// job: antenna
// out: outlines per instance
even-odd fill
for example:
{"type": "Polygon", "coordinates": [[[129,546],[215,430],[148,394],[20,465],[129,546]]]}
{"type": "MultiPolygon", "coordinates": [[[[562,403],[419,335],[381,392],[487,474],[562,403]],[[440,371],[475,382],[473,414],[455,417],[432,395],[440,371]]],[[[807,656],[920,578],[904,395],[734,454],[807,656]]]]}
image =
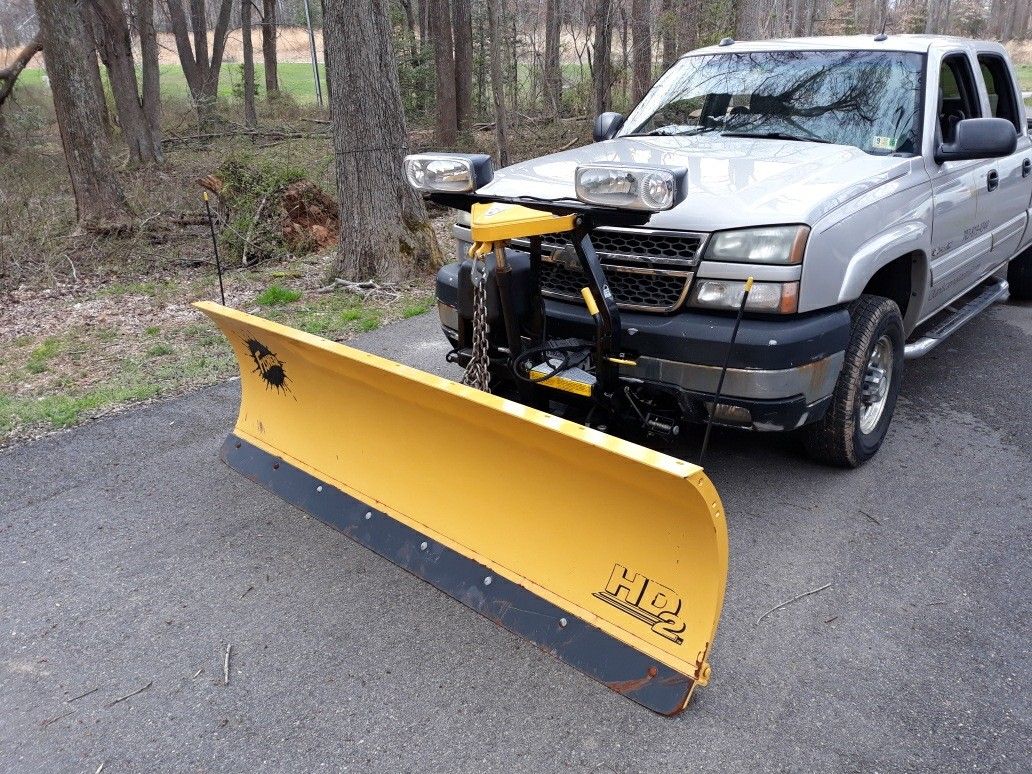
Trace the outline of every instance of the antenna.
{"type": "Polygon", "coordinates": [[[209,225],[218,277],[221,302],[224,307],[226,303],[223,281],[223,276],[215,231],[213,218],[210,206],[209,197],[207,191],[203,191],[203,196],[209,225]]]}

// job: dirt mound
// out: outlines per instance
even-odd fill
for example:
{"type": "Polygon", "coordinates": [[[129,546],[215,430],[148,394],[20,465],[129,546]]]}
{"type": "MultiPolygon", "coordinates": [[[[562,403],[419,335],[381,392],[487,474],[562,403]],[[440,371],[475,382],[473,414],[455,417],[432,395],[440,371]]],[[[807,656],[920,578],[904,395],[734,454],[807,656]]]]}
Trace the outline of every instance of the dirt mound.
{"type": "Polygon", "coordinates": [[[281,212],[281,229],[284,242],[296,253],[324,250],[337,244],[340,236],[339,210],[336,200],[311,181],[299,181],[289,185],[281,192],[279,205],[281,212]]]}

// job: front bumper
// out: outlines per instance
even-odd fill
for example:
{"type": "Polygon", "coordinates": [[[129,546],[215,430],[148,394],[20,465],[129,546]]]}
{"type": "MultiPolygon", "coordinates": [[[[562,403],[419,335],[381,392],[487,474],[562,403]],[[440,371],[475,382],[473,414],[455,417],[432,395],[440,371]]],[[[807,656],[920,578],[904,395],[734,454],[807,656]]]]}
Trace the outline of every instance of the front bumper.
{"type": "MultiPolygon", "coordinates": [[[[714,423],[763,431],[786,431],[822,418],[842,367],[849,338],[849,313],[844,307],[812,314],[775,319],[743,319],[730,359],[714,423]]],[[[705,422],[713,408],[712,403],[734,325],[733,316],[686,310],[673,316],[627,312],[621,313],[622,344],[626,358],[636,361],[634,366],[621,366],[620,375],[677,391],[686,419],[705,422]]],[[[546,299],[545,307],[549,337],[593,340],[595,325],[584,306],[546,299]]],[[[458,265],[445,266],[438,274],[438,307],[444,332],[455,346],[463,306],[458,297],[458,265]]]]}

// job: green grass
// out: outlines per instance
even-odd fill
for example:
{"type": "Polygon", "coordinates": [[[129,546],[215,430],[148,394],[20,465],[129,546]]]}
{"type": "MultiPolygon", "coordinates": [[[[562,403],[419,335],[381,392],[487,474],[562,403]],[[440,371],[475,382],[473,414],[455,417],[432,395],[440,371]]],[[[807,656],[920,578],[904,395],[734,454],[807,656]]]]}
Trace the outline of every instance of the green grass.
{"type": "MultiPolygon", "coordinates": [[[[314,86],[311,65],[306,63],[280,63],[277,68],[281,91],[288,93],[300,103],[313,103],[317,101],[314,86]]],[[[189,88],[181,67],[178,64],[160,65],[160,87],[163,100],[185,100],[189,98],[189,88]]],[[[234,99],[233,83],[242,83],[242,69],[240,64],[226,62],[221,68],[218,96],[227,99],[234,99]]],[[[19,87],[42,88],[42,77],[45,71],[41,68],[23,70],[18,82],[19,87]]],[[[264,65],[255,64],[255,80],[259,90],[258,100],[264,99],[264,65]]],[[[324,69],[320,64],[320,74],[322,81],[324,100],[326,93],[324,69]]]]}
{"type": "Polygon", "coordinates": [[[257,302],[263,306],[280,306],[297,301],[301,298],[301,292],[291,289],[285,288],[279,285],[271,285],[257,297],[257,302]]]}
{"type": "Polygon", "coordinates": [[[145,335],[150,336],[157,336],[160,332],[160,328],[157,326],[147,326],[144,331],[145,335]]]}
{"type": "Polygon", "coordinates": [[[1032,64],[1020,64],[1015,65],[1020,86],[1023,91],[1032,91],[1032,64]]]}
{"type": "Polygon", "coordinates": [[[146,350],[146,355],[151,358],[162,357],[173,354],[174,349],[166,344],[156,344],[146,350]]]}
{"type": "Polygon", "coordinates": [[[74,425],[87,414],[110,404],[133,400],[141,400],[153,397],[158,393],[157,385],[145,384],[134,386],[102,386],[77,395],[62,394],[45,396],[41,398],[29,397],[22,398],[0,395],[0,435],[5,434],[17,427],[45,424],[53,428],[65,428],[74,425]]]}
{"type": "Polygon", "coordinates": [[[40,345],[31,352],[26,363],[26,368],[30,373],[39,374],[47,370],[47,361],[59,354],[62,348],[62,341],[58,338],[52,337],[47,339],[40,345]]]}
{"type": "Polygon", "coordinates": [[[402,316],[406,319],[420,315],[430,310],[433,305],[434,299],[432,295],[412,302],[405,305],[402,310],[402,316]]]}

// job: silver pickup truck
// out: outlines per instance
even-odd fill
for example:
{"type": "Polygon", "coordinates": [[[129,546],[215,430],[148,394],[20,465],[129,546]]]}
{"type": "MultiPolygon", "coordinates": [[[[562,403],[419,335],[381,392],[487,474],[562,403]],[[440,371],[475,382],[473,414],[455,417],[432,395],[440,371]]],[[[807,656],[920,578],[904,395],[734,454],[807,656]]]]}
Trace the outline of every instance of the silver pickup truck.
{"type": "MultiPolygon", "coordinates": [[[[763,431],[799,430],[816,460],[854,467],[874,455],[886,434],[903,376],[905,358],[920,357],[988,305],[1007,297],[1032,299],[1032,144],[1025,106],[1005,49],[997,43],[934,36],[880,35],[745,42],[729,41],[688,53],[663,75],[627,118],[611,112],[596,118],[594,144],[499,169],[476,194],[548,201],[577,198],[575,171],[587,164],[629,164],[683,170],[684,199],[639,225],[596,227],[590,235],[619,310],[623,345],[634,354],[619,373],[642,384],[676,389],[683,418],[763,431]],[[712,398],[748,277],[754,278],[718,404],[712,398]]],[[[581,269],[562,246],[545,242],[540,279],[549,334],[588,337],[592,322],[581,296],[581,269]]],[[[459,298],[461,263],[444,266],[436,283],[443,332],[456,346],[470,314],[459,298]]],[[[461,217],[455,229],[460,263],[470,245],[468,221],[461,217]]],[[[512,242],[512,260],[529,247],[512,242]]]]}

